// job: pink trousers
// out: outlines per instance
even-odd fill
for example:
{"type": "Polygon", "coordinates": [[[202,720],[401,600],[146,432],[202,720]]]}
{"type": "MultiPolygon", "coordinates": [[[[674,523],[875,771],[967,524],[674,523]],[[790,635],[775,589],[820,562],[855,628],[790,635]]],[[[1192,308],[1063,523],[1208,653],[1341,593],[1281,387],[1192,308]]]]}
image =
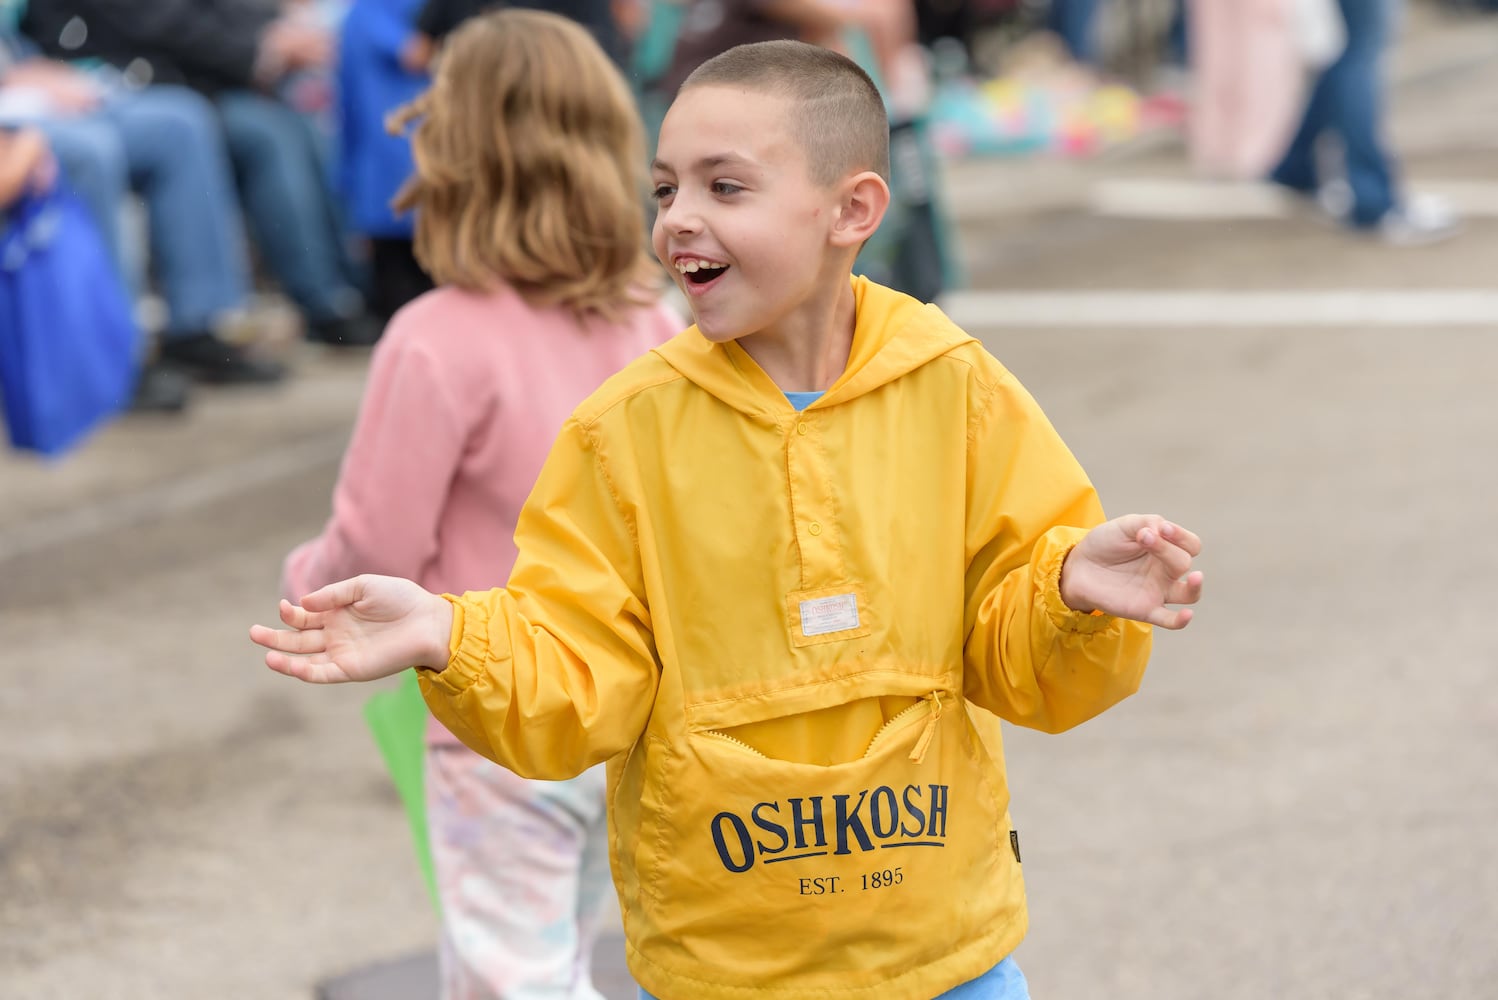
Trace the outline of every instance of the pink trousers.
{"type": "Polygon", "coordinates": [[[1294,34],[1290,0],[1189,0],[1190,47],[1195,93],[1188,136],[1192,162],[1198,171],[1213,178],[1238,180],[1260,178],[1268,174],[1286,150],[1302,110],[1307,74],[1294,34]]]}

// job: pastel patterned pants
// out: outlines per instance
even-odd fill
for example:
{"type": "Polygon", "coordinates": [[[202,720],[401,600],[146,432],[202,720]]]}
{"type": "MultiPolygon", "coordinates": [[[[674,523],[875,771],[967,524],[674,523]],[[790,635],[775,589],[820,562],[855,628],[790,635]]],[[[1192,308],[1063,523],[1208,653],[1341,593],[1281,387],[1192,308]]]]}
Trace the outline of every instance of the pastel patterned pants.
{"type": "Polygon", "coordinates": [[[602,765],[566,782],[544,782],[521,778],[461,746],[436,745],[428,748],[426,771],[427,801],[432,853],[443,913],[440,959],[443,1000],[604,1000],[592,985],[590,967],[602,904],[611,891],[605,818],[605,777],[602,765]]]}

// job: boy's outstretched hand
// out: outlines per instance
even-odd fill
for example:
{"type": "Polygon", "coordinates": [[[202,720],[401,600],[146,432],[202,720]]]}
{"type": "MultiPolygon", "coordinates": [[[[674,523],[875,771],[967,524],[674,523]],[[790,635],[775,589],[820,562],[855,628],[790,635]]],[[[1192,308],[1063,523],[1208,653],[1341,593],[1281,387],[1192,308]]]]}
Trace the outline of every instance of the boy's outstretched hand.
{"type": "Polygon", "coordinates": [[[1132,514],[1116,518],[1094,528],[1068,554],[1059,580],[1062,599],[1073,611],[1096,611],[1172,629],[1184,628],[1194,615],[1190,607],[1173,610],[1165,606],[1196,604],[1202,591],[1202,572],[1191,570],[1192,560],[1201,553],[1201,541],[1194,533],[1157,515],[1132,514]]]}
{"type": "Polygon", "coordinates": [[[305,597],[301,608],[283,599],[280,603],[280,618],[290,629],[278,630],[259,625],[251,626],[250,639],[268,650],[264,661],[273,670],[314,684],[375,680],[417,665],[440,670],[446,666],[453,611],[448,601],[407,580],[387,576],[364,575],[329,585],[305,597]]]}

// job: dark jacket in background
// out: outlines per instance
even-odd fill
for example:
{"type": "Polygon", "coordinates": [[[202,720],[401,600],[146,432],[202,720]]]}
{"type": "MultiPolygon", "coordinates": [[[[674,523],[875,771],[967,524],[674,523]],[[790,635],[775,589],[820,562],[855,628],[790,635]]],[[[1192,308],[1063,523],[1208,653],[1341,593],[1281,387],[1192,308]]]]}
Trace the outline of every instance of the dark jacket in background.
{"type": "Polygon", "coordinates": [[[68,60],[96,59],[128,71],[131,80],[138,83],[186,84],[206,93],[252,86],[260,34],[277,16],[276,5],[268,0],[29,0],[21,29],[51,57],[68,60]]]}
{"type": "Polygon", "coordinates": [[[628,45],[613,16],[610,0],[463,0],[426,0],[417,18],[417,28],[430,37],[440,39],[448,34],[466,19],[488,10],[507,7],[543,10],[571,19],[587,28],[611,59],[623,68],[628,57],[628,45]]]}

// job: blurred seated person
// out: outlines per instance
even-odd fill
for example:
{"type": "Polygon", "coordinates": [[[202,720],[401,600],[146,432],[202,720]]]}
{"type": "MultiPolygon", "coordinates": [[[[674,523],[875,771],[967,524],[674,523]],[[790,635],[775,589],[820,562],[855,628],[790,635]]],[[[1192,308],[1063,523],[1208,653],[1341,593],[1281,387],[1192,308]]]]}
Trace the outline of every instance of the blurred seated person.
{"type": "Polygon", "coordinates": [[[275,96],[275,89],[297,72],[331,67],[334,55],[334,38],[326,26],[267,0],[29,0],[21,27],[52,56],[69,60],[97,60],[116,68],[127,82],[152,90],[164,84],[186,85],[211,98],[217,108],[250,231],[265,266],[301,311],[310,339],[337,346],[372,344],[380,328],[367,314],[331,187],[321,140],[311,122],[275,96]]]}
{"type": "MultiPolygon", "coordinates": [[[[281,365],[253,357],[222,336],[228,325],[245,314],[249,273],[228,164],[211,107],[198,95],[184,88],[164,87],[141,91],[110,87],[72,67],[29,54],[24,38],[0,28],[0,124],[29,125],[46,135],[69,185],[87,206],[128,288],[141,269],[131,265],[119,223],[125,198],[134,190],[146,203],[151,264],[168,311],[159,349],[159,359],[209,383],[273,383],[285,374],[281,365]]],[[[148,409],[153,399],[165,405],[182,390],[159,363],[148,365],[141,385],[148,409]]]]}
{"type": "Polygon", "coordinates": [[[56,175],[56,166],[44,137],[35,130],[13,130],[0,128],[0,210],[8,209],[29,193],[38,193],[50,190],[56,175]]]}
{"type": "MultiPolygon", "coordinates": [[[[44,135],[35,129],[14,130],[0,126],[0,213],[4,213],[24,197],[49,191],[56,182],[58,169],[44,135]]],[[[188,397],[187,381],[176,372],[154,365],[145,367],[138,378],[132,402],[132,410],[178,412],[185,408],[188,397]]],[[[3,215],[0,215],[0,229],[4,229],[3,215]]]]}

